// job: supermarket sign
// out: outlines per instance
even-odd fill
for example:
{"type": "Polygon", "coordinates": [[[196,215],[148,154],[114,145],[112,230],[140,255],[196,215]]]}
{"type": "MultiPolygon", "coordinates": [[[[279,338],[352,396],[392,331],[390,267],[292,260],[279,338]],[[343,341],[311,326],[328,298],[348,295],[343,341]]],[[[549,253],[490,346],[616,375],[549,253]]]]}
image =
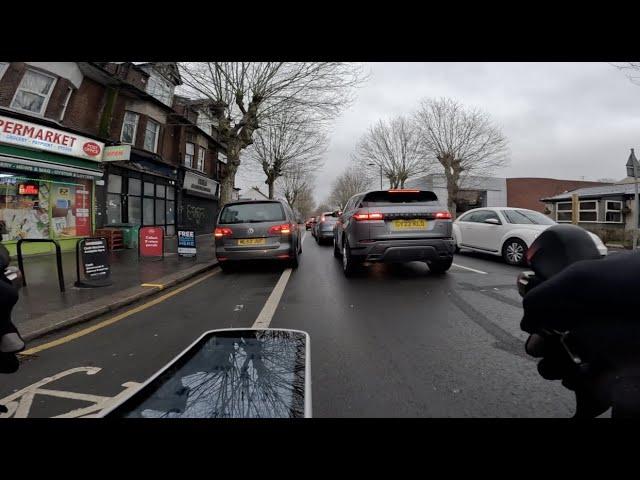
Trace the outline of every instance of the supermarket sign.
{"type": "Polygon", "coordinates": [[[101,162],[104,149],[104,143],[66,131],[59,130],[9,117],[0,116],[0,143],[11,144],[44,151],[101,162]]]}

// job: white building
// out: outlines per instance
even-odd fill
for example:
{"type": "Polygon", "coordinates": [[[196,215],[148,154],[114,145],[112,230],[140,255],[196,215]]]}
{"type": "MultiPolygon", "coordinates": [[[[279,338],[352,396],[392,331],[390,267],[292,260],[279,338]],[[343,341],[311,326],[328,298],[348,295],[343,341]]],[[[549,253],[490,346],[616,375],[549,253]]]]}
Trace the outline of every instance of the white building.
{"type": "MultiPolygon", "coordinates": [[[[507,206],[507,187],[506,178],[487,177],[477,176],[471,176],[461,179],[461,183],[460,194],[463,200],[457,205],[457,212],[459,213],[473,208],[488,207],[498,207],[507,206]]],[[[424,190],[434,191],[443,206],[447,205],[448,197],[446,183],[446,179],[444,174],[432,174],[416,179],[410,180],[405,183],[405,188],[418,188],[424,190]]]]}

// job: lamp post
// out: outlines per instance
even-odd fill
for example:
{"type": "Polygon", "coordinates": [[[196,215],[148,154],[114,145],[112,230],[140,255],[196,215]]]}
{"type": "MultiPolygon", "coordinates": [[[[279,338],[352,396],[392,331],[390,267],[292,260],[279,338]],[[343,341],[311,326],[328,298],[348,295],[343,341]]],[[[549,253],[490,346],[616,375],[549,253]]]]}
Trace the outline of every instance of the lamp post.
{"type": "Polygon", "coordinates": [[[627,169],[627,176],[634,178],[635,196],[634,218],[633,223],[633,250],[637,249],[638,239],[638,224],[640,213],[640,205],[638,187],[638,161],[635,156],[634,149],[632,148],[626,165],[627,169]]]}
{"type": "MultiPolygon", "coordinates": [[[[384,189],[383,188],[383,169],[381,164],[380,166],[380,190],[384,189]]],[[[374,163],[368,163],[369,166],[376,166],[376,164],[374,163]]]]}

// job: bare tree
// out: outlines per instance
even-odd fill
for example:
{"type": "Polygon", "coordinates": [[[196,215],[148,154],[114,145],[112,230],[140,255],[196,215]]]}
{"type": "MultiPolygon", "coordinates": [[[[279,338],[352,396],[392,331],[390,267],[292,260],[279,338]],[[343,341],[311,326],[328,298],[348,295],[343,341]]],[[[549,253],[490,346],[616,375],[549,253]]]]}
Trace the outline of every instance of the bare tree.
{"type": "Polygon", "coordinates": [[[446,180],[448,196],[448,208],[455,219],[459,195],[461,180],[473,174],[491,175],[495,169],[508,165],[508,143],[506,138],[498,127],[493,124],[488,114],[478,109],[466,108],[455,100],[443,98],[438,100],[428,99],[422,101],[414,119],[420,132],[422,152],[425,158],[438,163],[443,167],[446,180]]]}
{"type": "Polygon", "coordinates": [[[429,172],[431,165],[422,158],[422,153],[420,149],[420,138],[413,122],[404,116],[399,116],[387,121],[380,120],[370,128],[358,141],[353,157],[353,161],[362,168],[363,172],[372,172],[370,163],[376,166],[375,172],[381,171],[388,180],[391,188],[403,188],[407,180],[420,174],[429,172]]]}
{"type": "Polygon", "coordinates": [[[309,201],[309,195],[312,203],[313,178],[310,174],[300,167],[290,169],[290,170],[280,177],[277,184],[280,196],[285,200],[292,209],[299,210],[300,202],[304,203],[309,201]]]}
{"type": "Polygon", "coordinates": [[[286,109],[293,108],[305,110],[317,121],[325,121],[334,117],[352,101],[353,87],[357,86],[365,79],[358,64],[335,62],[310,62],[304,63],[282,62],[201,62],[201,63],[179,63],[185,94],[209,100],[209,113],[214,119],[218,138],[227,150],[227,170],[221,183],[220,204],[230,202],[242,151],[253,143],[254,132],[269,118],[286,109]]]}
{"type": "Polygon", "coordinates": [[[341,174],[333,182],[331,191],[329,195],[329,202],[334,208],[343,209],[349,199],[355,194],[363,192],[370,188],[373,182],[371,177],[362,174],[360,169],[356,165],[351,165],[341,174]]]}
{"type": "Polygon", "coordinates": [[[247,158],[250,163],[261,168],[265,175],[269,198],[274,198],[274,184],[278,178],[300,168],[302,172],[312,173],[321,168],[323,164],[321,156],[326,150],[327,138],[321,126],[305,112],[293,108],[276,113],[270,118],[267,124],[255,132],[253,146],[247,150],[247,158]]]}

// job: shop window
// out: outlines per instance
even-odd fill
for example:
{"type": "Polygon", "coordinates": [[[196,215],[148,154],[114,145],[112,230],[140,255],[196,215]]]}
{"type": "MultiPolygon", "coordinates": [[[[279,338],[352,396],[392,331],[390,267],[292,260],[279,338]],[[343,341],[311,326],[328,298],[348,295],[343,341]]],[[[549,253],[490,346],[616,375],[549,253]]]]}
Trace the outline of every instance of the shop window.
{"type": "Polygon", "coordinates": [[[141,221],[141,209],[142,211],[141,197],[138,197],[129,195],[127,204],[128,206],[128,223],[139,225],[141,221]]]}
{"type": "Polygon", "coordinates": [[[27,70],[23,77],[11,103],[12,108],[42,115],[45,110],[53,89],[53,87],[56,81],[55,77],[39,72],[32,70],[27,70]]]}
{"type": "Polygon", "coordinates": [[[155,194],[154,187],[154,183],[150,182],[144,182],[144,195],[147,196],[154,196],[155,194]]]}
{"type": "Polygon", "coordinates": [[[156,153],[157,152],[159,133],[160,125],[156,122],[150,119],[147,119],[147,123],[145,131],[144,144],[144,148],[149,151],[156,153]]]}
{"type": "Polygon", "coordinates": [[[171,236],[175,235],[175,226],[173,225],[168,225],[166,229],[166,235],[171,236]]]}
{"type": "Polygon", "coordinates": [[[165,195],[166,189],[165,185],[161,185],[159,184],[157,185],[156,186],[156,197],[161,198],[165,198],[166,194],[165,195]]]}
{"type": "Polygon", "coordinates": [[[174,188],[169,186],[167,186],[166,189],[166,195],[168,200],[174,200],[174,188]]]}
{"type": "Polygon", "coordinates": [[[185,152],[185,156],[184,165],[189,168],[193,168],[193,162],[195,151],[195,147],[193,143],[186,142],[185,152]]]}
{"type": "Polygon", "coordinates": [[[155,223],[158,225],[164,225],[165,223],[165,200],[163,199],[156,199],[155,202],[155,223]]]}
{"type": "Polygon", "coordinates": [[[139,114],[127,111],[126,110],[123,122],[121,136],[121,142],[128,144],[135,144],[136,135],[139,118],[139,114]]]}
{"type": "Polygon", "coordinates": [[[143,200],[143,225],[155,225],[154,219],[155,221],[154,214],[154,199],[145,197],[143,200]]]}
{"type": "Polygon", "coordinates": [[[110,174],[109,173],[108,180],[108,192],[111,193],[122,193],[122,177],[118,175],[110,174]]]}
{"type": "Polygon", "coordinates": [[[572,202],[560,202],[556,204],[556,221],[560,223],[565,222],[572,222],[572,202]]]}
{"type": "Polygon", "coordinates": [[[122,223],[122,211],[121,194],[113,194],[109,193],[107,196],[107,220],[110,225],[118,224],[122,223]]]}
{"type": "Polygon", "coordinates": [[[172,201],[167,201],[166,204],[166,223],[170,225],[175,223],[175,219],[174,202],[172,201]]]}
{"type": "Polygon", "coordinates": [[[129,184],[128,189],[128,194],[130,195],[134,195],[139,196],[142,194],[141,189],[141,180],[139,179],[133,178],[129,178],[128,180],[129,184]]]}
{"type": "Polygon", "coordinates": [[[610,223],[623,223],[622,208],[623,206],[622,201],[606,201],[605,210],[605,222],[610,223]]]}

